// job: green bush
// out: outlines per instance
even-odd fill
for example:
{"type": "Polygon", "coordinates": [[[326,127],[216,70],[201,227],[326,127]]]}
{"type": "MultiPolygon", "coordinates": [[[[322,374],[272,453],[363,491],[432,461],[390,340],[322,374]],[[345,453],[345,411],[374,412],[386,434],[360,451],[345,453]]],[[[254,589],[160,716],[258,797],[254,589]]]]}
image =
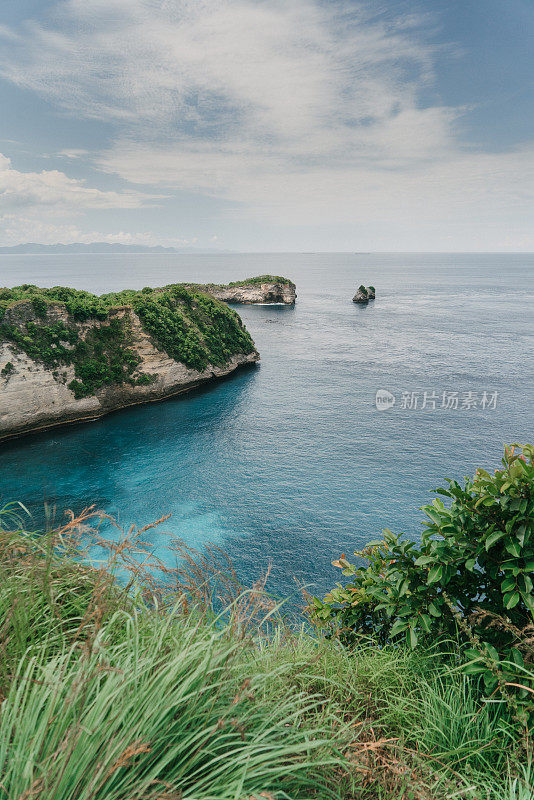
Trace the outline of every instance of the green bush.
{"type": "Polygon", "coordinates": [[[502,466],[493,476],[481,468],[462,485],[452,480],[436,492],[451,501],[446,505],[439,499],[422,508],[427,517],[420,544],[385,530],[383,540],[373,542],[356,554],[365,562],[363,566],[352,565],[344,556],[334,563],[350,580],[344,585],[338,584],[323,600],[313,598],[313,618],[347,643],[353,641],[362,633],[374,636],[381,642],[404,638],[412,649],[438,635],[455,633],[458,628],[466,643],[464,671],[468,674],[479,676],[488,695],[497,692],[510,703],[520,720],[534,722],[534,596],[532,576],[534,569],[534,446],[506,446],[502,466]]]}
{"type": "Polygon", "coordinates": [[[32,305],[35,312],[38,317],[43,318],[47,318],[47,301],[42,297],[37,295],[32,298],[32,305]]]}
{"type": "Polygon", "coordinates": [[[29,321],[24,324],[16,325],[0,324],[0,335],[17,346],[33,359],[42,363],[48,367],[56,369],[60,366],[73,366],[76,378],[68,385],[78,399],[94,393],[100,387],[107,384],[117,384],[134,381],[133,374],[140,361],[140,357],[129,348],[129,337],[127,328],[122,320],[113,317],[109,323],[95,326],[89,329],[84,339],[76,327],[59,321],[48,325],[29,321]]]}
{"type": "Polygon", "coordinates": [[[152,337],[156,345],[171,357],[192,369],[203,371],[210,364],[222,366],[236,353],[248,354],[254,350],[254,343],[237,314],[227,306],[198,289],[174,283],[161,289],[150,289],[146,287],[140,292],[129,290],[103,296],[104,302],[116,305],[121,304],[131,305],[139,317],[144,328],[152,337]]]}
{"type": "Polygon", "coordinates": [[[32,358],[41,362],[48,366],[55,366],[62,363],[70,363],[72,356],[72,349],[78,341],[78,334],[75,329],[68,327],[62,322],[56,322],[49,325],[29,321],[25,324],[15,325],[4,323],[0,325],[0,335],[17,346],[32,358]]]}
{"type": "Polygon", "coordinates": [[[4,367],[0,370],[0,375],[7,378],[8,377],[14,372],[15,368],[12,362],[7,362],[4,367]]]}
{"type": "Polygon", "coordinates": [[[47,315],[49,301],[57,301],[65,304],[66,309],[73,319],[79,321],[85,321],[92,318],[103,320],[107,317],[108,311],[101,298],[86,291],[73,289],[69,287],[54,287],[47,289],[27,284],[11,288],[0,288],[0,323],[3,318],[8,307],[14,303],[26,300],[30,301],[37,316],[44,319],[47,315]]]}

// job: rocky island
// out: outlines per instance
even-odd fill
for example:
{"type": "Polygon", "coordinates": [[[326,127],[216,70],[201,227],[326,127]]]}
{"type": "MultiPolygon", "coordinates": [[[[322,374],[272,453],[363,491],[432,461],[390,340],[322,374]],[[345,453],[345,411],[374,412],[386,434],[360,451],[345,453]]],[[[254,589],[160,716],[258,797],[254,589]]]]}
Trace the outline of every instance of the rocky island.
{"type": "Polygon", "coordinates": [[[114,410],[135,404],[157,400],[186,391],[207,381],[227,375],[242,366],[252,364],[260,359],[254,343],[237,313],[218,300],[226,288],[233,302],[266,302],[271,296],[287,298],[276,302],[294,302],[294,285],[285,279],[268,282],[263,277],[222,287],[190,286],[175,284],[160,288],[145,288],[140,291],[130,290],[98,296],[87,292],[64,287],[44,289],[31,285],[0,289],[0,440],[21,434],[71,422],[94,420],[114,410]]]}
{"type": "Polygon", "coordinates": [[[200,288],[220,300],[232,303],[255,304],[277,304],[294,305],[296,298],[296,285],[288,279],[280,276],[263,275],[234,282],[225,285],[213,284],[190,284],[190,288],[200,288]]]}
{"type": "Polygon", "coordinates": [[[375,289],[373,286],[365,287],[364,285],[360,285],[356,293],[353,298],[353,302],[366,304],[371,300],[375,300],[375,289]]]}

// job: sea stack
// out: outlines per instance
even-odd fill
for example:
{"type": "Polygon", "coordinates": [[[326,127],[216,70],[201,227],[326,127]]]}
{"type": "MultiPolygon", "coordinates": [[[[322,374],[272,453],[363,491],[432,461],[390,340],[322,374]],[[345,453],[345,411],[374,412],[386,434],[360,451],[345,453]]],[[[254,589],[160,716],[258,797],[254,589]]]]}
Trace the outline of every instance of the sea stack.
{"type": "Polygon", "coordinates": [[[366,287],[364,285],[360,285],[356,293],[353,298],[353,302],[357,303],[366,304],[371,300],[375,300],[375,290],[374,286],[370,286],[366,287]]]}

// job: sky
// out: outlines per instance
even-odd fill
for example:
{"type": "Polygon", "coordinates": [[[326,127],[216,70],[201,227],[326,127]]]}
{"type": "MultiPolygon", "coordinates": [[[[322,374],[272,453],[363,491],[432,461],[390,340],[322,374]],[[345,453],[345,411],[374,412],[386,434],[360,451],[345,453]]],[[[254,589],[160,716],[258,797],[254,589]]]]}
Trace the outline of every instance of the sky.
{"type": "Polygon", "coordinates": [[[534,252],[534,0],[275,0],[4,0],[0,8],[0,244],[102,242],[249,251],[431,251],[534,252]]]}

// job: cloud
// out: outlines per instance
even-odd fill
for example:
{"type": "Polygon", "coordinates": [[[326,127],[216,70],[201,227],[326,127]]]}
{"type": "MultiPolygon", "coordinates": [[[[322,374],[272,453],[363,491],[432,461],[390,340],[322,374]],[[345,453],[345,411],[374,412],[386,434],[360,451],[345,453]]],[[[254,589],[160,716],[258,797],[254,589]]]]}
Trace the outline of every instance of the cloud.
{"type": "Polygon", "coordinates": [[[55,170],[36,172],[22,172],[13,168],[11,161],[7,156],[0,154],[0,210],[20,208],[43,208],[62,210],[102,209],[121,208],[131,209],[143,206],[151,196],[135,191],[128,191],[120,193],[113,191],[103,191],[85,186],[85,181],[71,178],[62,172],[55,170]]]}
{"type": "Polygon", "coordinates": [[[0,246],[9,246],[27,242],[46,244],[60,244],[105,242],[115,244],[141,245],[152,246],[160,244],[177,247],[194,244],[196,240],[169,238],[163,241],[150,232],[133,233],[125,231],[107,233],[94,230],[90,231],[82,230],[78,225],[69,223],[59,224],[36,218],[32,216],[28,217],[17,214],[2,214],[0,218],[0,246]]]}
{"type": "Polygon", "coordinates": [[[414,92],[431,78],[432,49],[421,44],[407,27],[368,18],[364,3],[334,1],[323,6],[315,0],[173,0],[163,3],[146,0],[66,0],[58,4],[48,25],[32,23],[14,41],[7,42],[0,67],[3,75],[19,85],[36,90],[71,111],[144,128],[148,125],[179,126],[184,134],[218,138],[233,129],[257,138],[292,139],[316,130],[387,118],[397,109],[414,106],[414,92]],[[417,71],[410,79],[408,69],[417,71]]]}
{"type": "Polygon", "coordinates": [[[82,231],[76,223],[64,221],[70,217],[79,217],[88,211],[114,209],[137,209],[148,205],[155,196],[131,190],[123,192],[105,191],[85,186],[85,181],[71,178],[61,171],[55,170],[36,172],[24,172],[14,169],[9,158],[0,153],[0,242],[4,245],[15,244],[29,240],[40,243],[105,241],[137,244],[156,243],[151,234],[133,234],[121,232],[110,234],[82,231]],[[62,220],[58,225],[58,218],[62,220]]]}
{"type": "Polygon", "coordinates": [[[148,0],[66,0],[58,5],[48,25],[32,23],[4,48],[0,74],[22,87],[33,89],[74,114],[106,120],[130,140],[152,143],[174,142],[186,155],[194,143],[213,153],[223,151],[289,161],[302,168],[318,159],[344,160],[348,151],[385,160],[412,157],[415,146],[420,158],[448,147],[449,125],[455,113],[446,109],[426,109],[418,107],[418,92],[431,82],[433,50],[416,35],[417,18],[410,18],[403,23],[370,17],[364,3],[335,1],[324,5],[314,0],[177,0],[158,3],[148,0]]]}
{"type": "MultiPolygon", "coordinates": [[[[112,132],[108,145],[94,157],[99,168],[135,184],[161,187],[167,191],[191,191],[230,202],[222,206],[226,215],[284,226],[352,225],[359,242],[364,231],[366,247],[461,247],[509,240],[533,242],[526,209],[532,209],[534,145],[492,154],[461,142],[463,109],[444,106],[433,91],[436,50],[426,33],[434,21],[428,16],[395,16],[380,5],[345,0],[62,0],[45,22],[32,22],[7,34],[0,59],[0,74],[18,86],[35,91],[70,114],[104,121],[112,132]]],[[[105,192],[93,200],[105,204],[105,192]]],[[[89,203],[89,189],[79,187],[89,203]]]]}
{"type": "Polygon", "coordinates": [[[89,151],[85,149],[62,149],[57,155],[60,157],[64,157],[70,159],[78,159],[89,154],[89,151]]]}

